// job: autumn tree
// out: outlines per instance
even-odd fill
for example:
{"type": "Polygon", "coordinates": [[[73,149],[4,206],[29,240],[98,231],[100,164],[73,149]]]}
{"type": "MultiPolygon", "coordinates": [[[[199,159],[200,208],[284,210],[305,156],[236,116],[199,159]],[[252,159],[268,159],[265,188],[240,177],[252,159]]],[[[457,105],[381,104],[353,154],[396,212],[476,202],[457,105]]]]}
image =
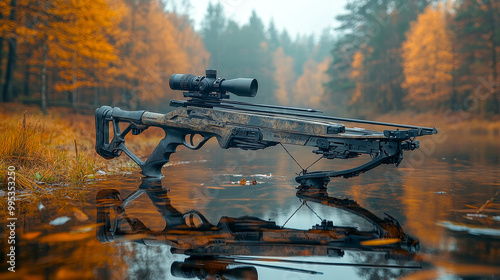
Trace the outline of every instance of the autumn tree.
{"type": "Polygon", "coordinates": [[[446,24],[444,10],[439,6],[436,10],[430,6],[426,8],[425,12],[419,15],[416,22],[412,23],[411,27],[407,35],[407,40],[403,43],[402,48],[403,66],[405,79],[403,85],[408,91],[407,100],[413,104],[418,103],[429,105],[426,101],[442,101],[448,99],[451,94],[451,82],[452,78],[451,73],[453,69],[453,61],[452,44],[446,24]]]}
{"type": "Polygon", "coordinates": [[[12,98],[12,90],[13,80],[12,80],[16,65],[17,53],[17,43],[18,45],[17,30],[22,26],[15,21],[19,18],[18,3],[16,0],[9,0],[11,1],[6,1],[0,4],[0,85],[3,79],[3,85],[0,89],[0,101],[10,101],[12,98]],[[3,73],[2,68],[4,41],[7,43],[8,47],[6,67],[5,74],[5,78],[3,78],[2,73],[3,73]]]}
{"type": "Polygon", "coordinates": [[[176,41],[179,45],[180,49],[186,53],[188,61],[188,67],[187,71],[190,73],[204,73],[204,71],[208,66],[210,57],[210,53],[205,48],[202,37],[194,29],[187,16],[179,15],[175,13],[169,13],[168,16],[169,21],[173,24],[177,31],[174,35],[176,41]]]}
{"type": "Polygon", "coordinates": [[[72,107],[76,108],[77,96],[77,89],[87,87],[94,87],[98,85],[95,73],[96,69],[106,68],[110,62],[118,59],[115,47],[110,43],[108,39],[118,24],[121,17],[116,10],[112,10],[106,0],[95,1],[88,0],[86,1],[68,2],[64,1],[55,6],[51,7],[50,13],[61,19],[50,22],[47,31],[40,36],[46,36],[49,59],[54,67],[58,68],[60,78],[54,85],[54,90],[62,92],[71,92],[72,107]]]}
{"type": "Polygon", "coordinates": [[[365,82],[365,75],[366,75],[364,67],[364,62],[365,56],[361,51],[357,51],[353,56],[353,60],[351,64],[351,72],[350,77],[355,83],[355,91],[350,101],[350,105],[358,103],[362,103],[363,94],[365,82]]]}
{"type": "Polygon", "coordinates": [[[330,58],[327,56],[324,60],[318,63],[312,58],[308,59],[304,65],[302,75],[297,79],[296,86],[296,91],[297,93],[294,97],[294,103],[298,105],[303,105],[315,107],[319,107],[328,109],[330,104],[325,97],[325,92],[323,84],[328,81],[328,77],[326,71],[330,62],[330,58]]]}
{"type": "Polygon", "coordinates": [[[10,15],[15,14],[10,19],[9,23],[11,36],[5,80],[3,90],[6,94],[3,101],[10,101],[16,62],[22,62],[24,67],[17,67],[17,69],[25,69],[26,79],[29,83],[31,69],[39,69],[38,73],[40,77],[40,95],[42,110],[46,111],[47,103],[48,81],[50,77],[55,89],[63,90],[74,89],[80,86],[92,84],[92,77],[87,73],[97,67],[105,67],[107,62],[115,59],[113,46],[109,44],[107,31],[113,29],[119,20],[118,15],[107,6],[112,1],[102,0],[69,1],[54,0],[50,1],[12,0],[10,7],[10,15]],[[19,58],[18,52],[25,56],[19,58]],[[47,76],[51,73],[52,77],[47,76]]]}
{"type": "Polygon", "coordinates": [[[290,105],[290,101],[294,100],[294,96],[296,91],[295,87],[296,83],[296,76],[293,70],[294,61],[292,57],[286,55],[282,47],[279,47],[273,54],[273,61],[275,68],[274,78],[276,82],[277,87],[275,93],[275,97],[278,103],[284,105],[290,105]]]}
{"type": "Polygon", "coordinates": [[[403,80],[400,50],[401,44],[405,39],[405,35],[410,21],[416,18],[417,14],[427,6],[429,0],[405,1],[390,0],[384,1],[375,1],[364,0],[349,2],[346,6],[347,13],[336,17],[340,24],[337,30],[343,33],[334,45],[333,58],[329,69],[330,81],[327,88],[330,96],[337,100],[346,94],[351,95],[346,99],[347,103],[353,100],[352,96],[355,94],[356,83],[350,78],[351,68],[355,53],[360,51],[364,54],[363,67],[367,75],[361,92],[362,98],[357,98],[355,103],[350,104],[354,107],[367,108],[376,113],[387,112],[391,110],[397,110],[403,106],[404,90],[401,86],[403,80]],[[334,92],[341,89],[344,93],[334,92]]]}

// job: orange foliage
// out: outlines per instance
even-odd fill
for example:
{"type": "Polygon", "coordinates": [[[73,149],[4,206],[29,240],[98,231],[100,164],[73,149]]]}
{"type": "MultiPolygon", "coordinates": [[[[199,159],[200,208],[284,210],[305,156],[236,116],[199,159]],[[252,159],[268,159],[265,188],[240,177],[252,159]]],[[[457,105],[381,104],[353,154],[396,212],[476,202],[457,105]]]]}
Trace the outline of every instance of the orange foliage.
{"type": "Polygon", "coordinates": [[[412,23],[409,31],[407,34],[407,40],[402,44],[403,55],[403,65],[405,80],[402,86],[408,90],[407,101],[414,102],[446,100],[451,94],[451,89],[450,85],[452,78],[451,73],[453,69],[453,61],[452,44],[445,20],[445,14],[442,8],[434,9],[430,6],[426,8],[425,12],[419,15],[417,21],[412,23]]]}
{"type": "Polygon", "coordinates": [[[293,97],[295,90],[294,86],[295,76],[293,69],[293,64],[294,62],[292,57],[286,55],[282,47],[279,47],[273,54],[273,61],[275,65],[276,70],[274,75],[275,80],[277,84],[277,88],[275,92],[275,96],[279,104],[286,105],[290,105],[290,101],[293,97]]]}
{"type": "Polygon", "coordinates": [[[177,31],[173,34],[177,43],[180,47],[182,51],[186,52],[187,56],[188,67],[187,71],[190,73],[204,73],[205,69],[207,68],[209,63],[210,54],[207,50],[206,52],[203,41],[200,35],[194,31],[193,27],[186,16],[180,16],[174,13],[169,13],[167,17],[170,22],[175,26],[177,31]]]}
{"type": "Polygon", "coordinates": [[[330,59],[326,58],[320,63],[316,63],[313,59],[309,59],[304,65],[302,74],[297,80],[296,87],[297,93],[295,96],[295,104],[302,104],[308,106],[318,107],[325,102],[326,98],[324,91],[323,84],[327,82],[328,78],[326,72],[330,63],[330,59]]]}
{"type": "Polygon", "coordinates": [[[354,54],[352,63],[351,64],[352,72],[351,70],[350,78],[354,80],[356,83],[356,89],[354,94],[350,102],[351,105],[356,103],[357,102],[361,101],[363,91],[364,87],[363,80],[363,69],[364,57],[363,52],[359,51],[354,54]]]}
{"type": "Polygon", "coordinates": [[[108,38],[114,31],[120,19],[119,14],[108,5],[113,1],[102,0],[63,1],[59,0],[41,3],[30,3],[34,1],[25,0],[18,4],[18,9],[21,13],[20,20],[16,21],[18,34],[20,41],[20,52],[26,56],[26,64],[34,68],[38,68],[42,61],[42,45],[46,45],[48,50],[48,65],[58,70],[59,78],[56,82],[54,88],[59,91],[69,90],[80,87],[96,85],[96,79],[91,73],[94,69],[106,67],[109,62],[117,58],[114,46],[109,42],[108,38]],[[38,6],[32,10],[23,8],[30,5],[38,6]],[[25,19],[30,17],[30,21],[25,19]]]}
{"type": "MultiPolygon", "coordinates": [[[[16,80],[24,80],[27,95],[33,91],[38,92],[40,83],[47,89],[48,96],[54,99],[60,97],[52,92],[72,92],[73,105],[76,106],[77,90],[84,89],[100,89],[100,96],[113,94],[120,92],[139,100],[155,100],[163,96],[168,88],[168,78],[172,73],[201,72],[208,63],[209,54],[205,50],[201,38],[195,31],[187,18],[176,14],[166,12],[161,1],[97,0],[66,1],[62,0],[43,1],[25,0],[17,0],[15,6],[16,17],[14,21],[7,18],[11,10],[10,1],[0,1],[0,37],[4,38],[15,37],[18,42],[16,80]]],[[[94,101],[98,103],[99,95],[95,95],[94,101]]]]}

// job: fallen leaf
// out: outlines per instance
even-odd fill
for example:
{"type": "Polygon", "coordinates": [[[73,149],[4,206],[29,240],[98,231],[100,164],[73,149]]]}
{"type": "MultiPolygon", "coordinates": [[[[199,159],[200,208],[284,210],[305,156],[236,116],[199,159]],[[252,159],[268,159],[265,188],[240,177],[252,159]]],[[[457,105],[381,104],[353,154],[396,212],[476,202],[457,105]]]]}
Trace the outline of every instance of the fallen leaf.
{"type": "Polygon", "coordinates": [[[88,220],[88,216],[83,212],[79,209],[75,207],[72,208],[72,209],[74,213],[75,218],[79,221],[81,222],[84,221],[88,220]]]}
{"type": "Polygon", "coordinates": [[[95,229],[96,228],[100,226],[104,225],[104,223],[97,223],[99,224],[94,224],[82,226],[77,227],[73,228],[71,232],[74,233],[79,233],[88,232],[95,229]]]}
{"type": "Polygon", "coordinates": [[[31,240],[36,238],[42,234],[42,232],[30,232],[23,234],[22,237],[27,240],[31,240]]]}

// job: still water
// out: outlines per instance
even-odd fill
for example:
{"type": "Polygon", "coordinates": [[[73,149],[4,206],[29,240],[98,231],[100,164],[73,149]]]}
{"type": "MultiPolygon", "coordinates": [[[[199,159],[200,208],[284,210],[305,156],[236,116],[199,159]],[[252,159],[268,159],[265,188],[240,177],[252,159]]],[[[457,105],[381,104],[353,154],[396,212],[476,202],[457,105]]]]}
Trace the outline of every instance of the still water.
{"type": "MultiPolygon", "coordinates": [[[[382,166],[358,177],[347,179],[332,179],[326,191],[298,193],[294,176],[300,170],[281,147],[272,147],[262,151],[221,150],[215,143],[208,144],[198,152],[180,148],[163,171],[165,177],[160,181],[142,181],[138,169],[126,174],[105,176],[85,188],[84,195],[74,196],[68,195],[66,203],[28,200],[18,212],[16,273],[7,272],[6,253],[2,253],[0,279],[212,279],[222,275],[229,279],[500,279],[500,217],[499,190],[500,144],[495,137],[464,136],[442,133],[421,141],[421,150],[405,154],[406,158],[400,166],[382,166]]],[[[352,160],[321,160],[314,166],[315,170],[343,169],[361,163],[365,158],[352,160]]],[[[309,149],[289,149],[304,167],[316,159],[309,149]]],[[[2,252],[7,252],[6,229],[2,228],[2,252]]]]}

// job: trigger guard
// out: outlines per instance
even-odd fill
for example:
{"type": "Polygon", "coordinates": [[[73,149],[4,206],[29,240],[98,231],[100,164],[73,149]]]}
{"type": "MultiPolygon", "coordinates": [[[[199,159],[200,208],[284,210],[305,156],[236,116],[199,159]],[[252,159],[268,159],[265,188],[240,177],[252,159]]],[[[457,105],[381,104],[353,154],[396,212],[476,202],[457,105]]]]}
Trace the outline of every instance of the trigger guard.
{"type": "Polygon", "coordinates": [[[186,142],[185,138],[184,140],[183,138],[183,145],[188,148],[192,150],[197,150],[201,148],[212,136],[206,136],[199,134],[204,138],[198,145],[194,146],[193,140],[195,134],[191,134],[189,142],[191,143],[186,142]]]}

